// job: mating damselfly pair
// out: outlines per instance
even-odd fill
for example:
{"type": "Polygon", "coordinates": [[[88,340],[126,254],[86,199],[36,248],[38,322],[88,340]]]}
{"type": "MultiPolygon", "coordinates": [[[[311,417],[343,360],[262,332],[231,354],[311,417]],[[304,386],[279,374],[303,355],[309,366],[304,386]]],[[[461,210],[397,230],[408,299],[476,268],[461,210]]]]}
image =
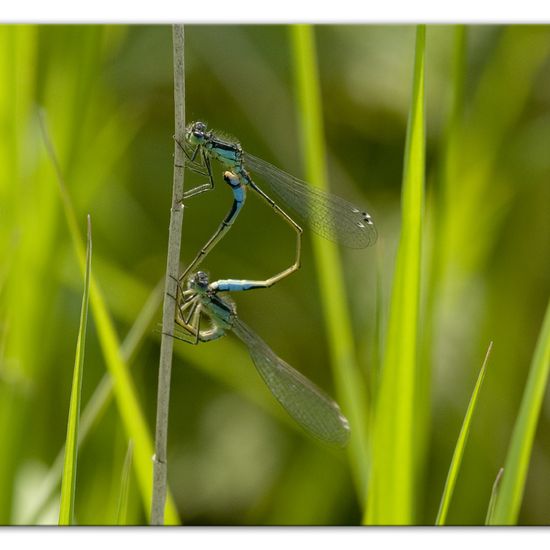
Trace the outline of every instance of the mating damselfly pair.
{"type": "Polygon", "coordinates": [[[244,151],[239,142],[220,137],[202,122],[196,122],[187,126],[184,143],[178,142],[186,154],[188,168],[207,177],[208,181],[186,192],[183,200],[213,189],[215,185],[212,169],[212,161],[218,161],[224,168],[223,179],[233,193],[233,204],[220,225],[179,278],[176,314],[176,322],[181,330],[179,336],[183,340],[195,344],[216,339],[231,330],[246,344],[256,368],[275,397],[293,418],[310,433],[324,441],[343,446],[349,438],[349,424],[337,405],[310,381],[273,353],[266,343],[237,317],[235,304],[228,298],[219,296],[220,292],[241,291],[269,287],[296,271],[300,266],[302,227],[273,199],[260,188],[251,176],[257,173],[281,203],[288,207],[300,221],[304,222],[319,235],[353,248],[363,248],[374,244],[378,235],[370,215],[342,198],[313,187],[268,163],[244,151]],[[205,272],[191,273],[230,229],[245,203],[247,189],[252,189],[296,232],[296,255],[293,265],[265,280],[227,279],[210,283],[205,272]],[[201,320],[204,314],[210,319],[210,328],[201,329],[201,320]]]}

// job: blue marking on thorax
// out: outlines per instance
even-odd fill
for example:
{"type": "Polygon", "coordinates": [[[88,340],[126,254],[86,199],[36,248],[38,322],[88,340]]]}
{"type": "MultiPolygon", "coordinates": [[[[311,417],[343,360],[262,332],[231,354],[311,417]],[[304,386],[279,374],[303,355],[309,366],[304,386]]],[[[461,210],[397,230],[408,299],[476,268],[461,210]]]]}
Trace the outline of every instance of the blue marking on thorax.
{"type": "Polygon", "coordinates": [[[205,310],[212,320],[214,324],[218,325],[225,329],[231,328],[235,314],[234,306],[216,295],[213,295],[210,299],[208,304],[205,310]]]}
{"type": "Polygon", "coordinates": [[[241,164],[242,151],[238,145],[226,143],[219,141],[212,141],[205,146],[213,157],[224,165],[231,168],[241,164]]]}

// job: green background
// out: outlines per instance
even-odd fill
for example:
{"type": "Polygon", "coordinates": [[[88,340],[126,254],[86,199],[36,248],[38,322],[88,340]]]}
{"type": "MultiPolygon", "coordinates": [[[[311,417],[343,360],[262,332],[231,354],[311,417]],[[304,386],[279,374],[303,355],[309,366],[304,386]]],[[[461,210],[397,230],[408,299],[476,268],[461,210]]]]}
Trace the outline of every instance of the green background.
{"type": "MultiPolygon", "coordinates": [[[[27,523],[55,458],[64,443],[83,282],[64,217],[53,168],[46,157],[37,119],[37,108],[43,106],[82,232],[89,212],[93,231],[92,269],[123,340],[156,285],[164,277],[171,189],[174,122],[171,27],[165,26],[1,26],[0,35],[0,287],[0,523],[27,523]]],[[[417,437],[421,448],[415,488],[414,523],[433,524],[463,416],[489,341],[495,342],[447,522],[455,524],[483,524],[495,475],[503,464],[550,289],[550,27],[468,26],[460,114],[460,145],[449,177],[453,187],[445,210],[441,196],[449,120],[455,28],[429,25],[426,35],[426,190],[421,307],[421,362],[431,374],[428,418],[417,437]]],[[[242,343],[231,336],[196,348],[176,341],[169,429],[169,484],[184,524],[360,524],[363,498],[355,491],[345,453],[328,450],[292,427],[262,384],[242,343]]],[[[375,221],[380,239],[374,248],[342,251],[343,270],[357,359],[372,396],[376,390],[400,224],[400,199],[407,119],[411,97],[415,34],[414,26],[315,26],[330,186],[334,192],[368,209],[375,221]]],[[[186,26],[186,117],[237,137],[244,149],[300,177],[304,177],[294,87],[290,36],[288,26],[219,26],[186,26]]],[[[310,238],[305,231],[301,271],[271,289],[234,296],[240,315],[279,355],[335,397],[318,281],[310,238]]],[[[266,278],[293,262],[294,235],[252,192],[232,231],[202,265],[212,278],[266,278]]],[[[92,430],[79,455],[75,513],[79,524],[114,523],[128,441],[113,402],[92,430]]],[[[547,524],[550,487],[550,410],[546,401],[541,412],[519,524],[547,524]]],[[[182,265],[191,259],[217,226],[232,202],[228,189],[220,183],[213,192],[190,199],[184,211],[182,265]]],[[[141,407],[153,432],[159,348],[160,309],[148,327],[130,364],[141,407]]],[[[106,371],[93,319],[89,317],[82,400],[88,400],[106,371]]],[[[145,512],[132,474],[128,522],[145,523],[145,512]]],[[[57,523],[58,491],[35,522],[57,523]]],[[[203,181],[189,174],[185,188],[203,181]]]]}

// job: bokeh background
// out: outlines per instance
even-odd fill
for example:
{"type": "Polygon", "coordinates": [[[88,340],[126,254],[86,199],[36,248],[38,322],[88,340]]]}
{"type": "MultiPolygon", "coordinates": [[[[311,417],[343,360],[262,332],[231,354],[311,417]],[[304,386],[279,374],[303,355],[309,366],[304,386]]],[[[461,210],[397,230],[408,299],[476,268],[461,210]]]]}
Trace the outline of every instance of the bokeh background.
{"type": "MultiPolygon", "coordinates": [[[[174,130],[171,26],[1,26],[0,31],[0,353],[0,523],[57,523],[58,490],[49,492],[53,464],[64,443],[82,291],[82,277],[64,216],[54,171],[45,153],[36,111],[43,107],[82,231],[89,212],[93,229],[93,269],[121,340],[126,338],[147,303],[158,306],[135,344],[129,363],[140,403],[152,432],[155,420],[161,295],[158,285],[164,278],[172,176],[174,130]]],[[[450,174],[452,194],[442,196],[451,108],[451,82],[456,30],[453,26],[428,26],[426,39],[427,191],[425,214],[422,363],[431,373],[429,428],[423,434],[424,461],[418,477],[415,523],[433,524],[462,419],[489,341],[495,342],[448,521],[457,524],[483,524],[494,478],[503,463],[550,290],[550,26],[471,26],[465,29],[466,49],[460,113],[460,146],[450,174]]],[[[345,454],[326,449],[293,427],[262,384],[242,343],[231,336],[197,348],[176,341],[169,429],[169,484],[184,524],[306,524],[355,525],[362,521],[361,501],[354,488],[345,454]]],[[[370,210],[379,231],[378,244],[367,250],[342,250],[343,269],[358,362],[367,380],[376,380],[400,225],[400,198],[406,128],[411,94],[415,30],[413,26],[324,25],[315,27],[331,190],[370,210]]],[[[237,137],[245,149],[294,174],[303,177],[288,25],[196,26],[186,26],[186,116],[237,137]]],[[[277,354],[335,395],[312,247],[306,232],[301,271],[271,289],[234,296],[240,317],[258,332],[277,354]]],[[[294,236],[253,193],[233,229],[202,265],[213,278],[265,278],[292,263],[294,236]]],[[[128,441],[115,402],[109,403],[80,448],[75,518],[83,525],[114,522],[128,441]]],[[[537,431],[520,523],[547,524],[550,487],[550,406],[546,398],[537,431]]],[[[223,184],[189,201],[184,214],[182,265],[191,259],[228,210],[232,198],[223,184]]],[[[104,357],[90,315],[83,386],[85,405],[106,373],[104,357]]],[[[130,480],[129,522],[142,524],[146,517],[133,474],[130,480]]],[[[187,176],[185,187],[202,182],[195,174],[187,176]]]]}

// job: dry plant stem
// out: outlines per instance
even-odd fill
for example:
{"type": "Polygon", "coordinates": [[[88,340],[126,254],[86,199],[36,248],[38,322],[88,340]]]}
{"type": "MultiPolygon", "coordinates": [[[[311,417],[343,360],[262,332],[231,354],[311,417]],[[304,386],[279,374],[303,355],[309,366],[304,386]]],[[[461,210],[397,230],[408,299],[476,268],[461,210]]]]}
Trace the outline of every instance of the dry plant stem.
{"type": "Polygon", "coordinates": [[[181,200],[183,195],[184,155],[177,143],[182,143],[184,139],[185,118],[184,41],[184,32],[183,25],[173,25],[174,94],[175,106],[175,136],[173,186],[171,215],[170,220],[164,304],[163,305],[162,333],[160,353],[155,446],[155,454],[153,458],[153,487],[151,525],[162,525],[164,521],[164,512],[166,497],[167,463],[167,437],[171,370],[173,347],[173,338],[167,335],[174,333],[175,304],[174,297],[177,291],[176,284],[178,274],[183,214],[183,207],[181,200]]]}

